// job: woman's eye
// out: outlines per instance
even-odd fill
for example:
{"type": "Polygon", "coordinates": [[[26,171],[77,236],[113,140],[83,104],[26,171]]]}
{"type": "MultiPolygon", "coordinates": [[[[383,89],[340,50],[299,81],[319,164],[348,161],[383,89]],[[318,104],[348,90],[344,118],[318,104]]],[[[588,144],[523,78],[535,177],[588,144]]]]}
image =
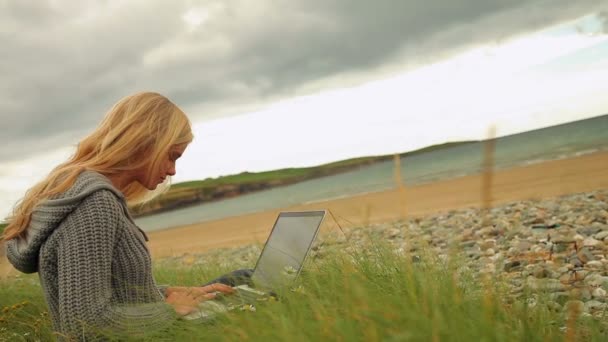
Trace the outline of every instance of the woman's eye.
{"type": "Polygon", "coordinates": [[[180,155],[175,153],[170,153],[169,156],[169,160],[173,162],[176,162],[178,158],[179,160],[180,155]]]}

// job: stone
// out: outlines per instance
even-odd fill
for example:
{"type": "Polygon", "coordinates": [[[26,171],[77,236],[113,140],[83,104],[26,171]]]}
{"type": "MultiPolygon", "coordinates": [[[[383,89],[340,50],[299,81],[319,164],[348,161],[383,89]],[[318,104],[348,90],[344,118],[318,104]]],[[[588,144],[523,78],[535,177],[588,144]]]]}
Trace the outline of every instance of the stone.
{"type": "Polygon", "coordinates": [[[555,236],[552,238],[552,242],[556,244],[571,245],[572,245],[577,241],[572,238],[570,238],[565,236],[557,235],[559,236],[555,236]]]}
{"type": "Polygon", "coordinates": [[[550,277],[551,274],[550,273],[545,267],[539,266],[541,267],[537,267],[532,271],[532,275],[536,278],[546,278],[550,277]]]}
{"type": "Polygon", "coordinates": [[[468,249],[470,250],[465,251],[466,256],[474,260],[476,260],[480,258],[481,256],[481,252],[478,250],[472,249],[468,249]]]}
{"type": "Polygon", "coordinates": [[[594,238],[598,240],[605,240],[608,235],[608,230],[604,230],[606,231],[602,231],[594,235],[594,238]]]}
{"type": "Polygon", "coordinates": [[[504,269],[506,272],[510,272],[521,271],[523,268],[523,263],[518,260],[514,260],[516,261],[510,261],[505,263],[504,268],[504,269]]]}
{"type": "Polygon", "coordinates": [[[538,245],[533,245],[530,250],[531,250],[532,253],[536,253],[539,254],[545,251],[547,249],[542,246],[538,245]]]}
{"type": "Polygon", "coordinates": [[[600,274],[592,274],[585,278],[585,284],[595,287],[607,287],[608,285],[608,277],[601,276],[600,274]]]}
{"type": "Polygon", "coordinates": [[[497,253],[490,257],[491,260],[495,262],[499,260],[502,260],[504,257],[502,253],[500,252],[497,253]]]}
{"type": "Polygon", "coordinates": [[[532,245],[530,242],[526,241],[520,241],[517,245],[516,247],[519,252],[525,252],[529,250],[532,246],[532,245]]]}
{"type": "Polygon", "coordinates": [[[595,260],[595,256],[590,252],[588,248],[582,248],[577,252],[576,256],[584,263],[586,263],[592,260],[595,260]]]}
{"type": "Polygon", "coordinates": [[[469,240],[471,241],[464,241],[460,243],[460,247],[465,248],[470,248],[476,245],[478,243],[474,240],[469,240]]]}
{"type": "Polygon", "coordinates": [[[514,247],[510,247],[507,251],[507,256],[510,257],[514,257],[521,253],[514,247]]]}
{"type": "Polygon", "coordinates": [[[496,240],[494,239],[487,239],[485,240],[479,244],[481,250],[483,251],[496,247],[496,240]]]}
{"type": "Polygon", "coordinates": [[[394,239],[401,235],[401,230],[396,228],[393,228],[387,231],[387,235],[389,239],[394,239]]]}
{"type": "Polygon", "coordinates": [[[559,281],[563,284],[567,285],[571,284],[575,282],[574,274],[572,274],[568,272],[563,274],[559,277],[559,281]]]}
{"type": "Polygon", "coordinates": [[[580,233],[587,236],[591,236],[603,230],[599,227],[593,226],[589,226],[579,230],[579,234],[580,233]]]}
{"type": "Polygon", "coordinates": [[[597,260],[592,260],[594,261],[590,261],[584,266],[593,269],[598,270],[602,268],[603,268],[603,264],[601,261],[597,260]]]}
{"type": "Polygon", "coordinates": [[[570,259],[570,260],[569,264],[573,267],[571,268],[582,268],[583,266],[583,265],[582,261],[578,258],[575,257],[575,258],[570,259]]]}
{"type": "Polygon", "coordinates": [[[585,240],[584,238],[583,245],[585,247],[590,247],[594,248],[598,247],[603,244],[602,242],[597,240],[593,238],[586,238],[585,240]]]}
{"type": "Polygon", "coordinates": [[[577,270],[573,272],[575,280],[578,281],[583,281],[587,276],[589,272],[584,270],[577,270]]]}
{"type": "Polygon", "coordinates": [[[596,299],[603,299],[606,297],[607,291],[600,287],[593,289],[592,292],[592,297],[596,299]]]}
{"type": "Polygon", "coordinates": [[[553,252],[556,253],[563,253],[567,251],[571,248],[569,244],[559,244],[555,243],[554,246],[553,252]]]}
{"type": "Polygon", "coordinates": [[[608,304],[600,302],[596,300],[592,300],[585,302],[584,306],[585,312],[593,313],[594,312],[602,310],[605,310],[608,305],[608,304]]]}

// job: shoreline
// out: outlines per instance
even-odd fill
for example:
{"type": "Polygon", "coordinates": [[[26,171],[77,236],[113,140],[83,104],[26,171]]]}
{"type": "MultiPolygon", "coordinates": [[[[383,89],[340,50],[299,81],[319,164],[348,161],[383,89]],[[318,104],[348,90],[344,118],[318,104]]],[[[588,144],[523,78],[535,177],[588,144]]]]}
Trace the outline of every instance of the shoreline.
{"type": "MultiPolygon", "coordinates": [[[[284,211],[329,209],[335,216],[341,226],[346,227],[391,221],[469,207],[481,207],[481,194],[482,174],[476,174],[408,187],[364,194],[247,214],[216,220],[176,227],[148,233],[150,249],[154,259],[187,253],[202,252],[217,248],[235,247],[247,244],[264,242],[279,212],[284,211]]],[[[513,201],[544,198],[608,188],[608,152],[601,151],[577,157],[555,160],[507,169],[498,170],[493,174],[491,206],[513,201]]],[[[333,224],[328,217],[323,225],[333,224]]]]}
{"type": "MultiPolygon", "coordinates": [[[[406,187],[293,206],[160,230],[146,233],[149,238],[148,247],[154,260],[167,257],[206,252],[218,248],[231,248],[265,241],[279,212],[286,211],[328,209],[332,213],[326,217],[322,229],[333,229],[338,227],[332,218],[333,215],[343,229],[379,223],[383,223],[470,207],[481,207],[482,195],[481,187],[483,174],[476,174],[441,181],[406,187]]],[[[519,200],[540,199],[601,189],[608,189],[608,152],[602,151],[582,156],[555,160],[494,171],[492,179],[491,206],[519,200]]],[[[0,276],[19,273],[2,257],[0,261],[0,276]]],[[[407,173],[407,165],[403,166],[407,173]]]]}

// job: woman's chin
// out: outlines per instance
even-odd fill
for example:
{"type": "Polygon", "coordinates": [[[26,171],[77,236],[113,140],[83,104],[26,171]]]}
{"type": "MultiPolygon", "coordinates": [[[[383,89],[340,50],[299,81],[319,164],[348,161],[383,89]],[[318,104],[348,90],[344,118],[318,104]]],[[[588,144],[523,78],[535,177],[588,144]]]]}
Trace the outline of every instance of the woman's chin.
{"type": "Polygon", "coordinates": [[[159,184],[144,184],[140,183],[143,187],[150,191],[152,191],[156,189],[158,185],[159,184]]]}

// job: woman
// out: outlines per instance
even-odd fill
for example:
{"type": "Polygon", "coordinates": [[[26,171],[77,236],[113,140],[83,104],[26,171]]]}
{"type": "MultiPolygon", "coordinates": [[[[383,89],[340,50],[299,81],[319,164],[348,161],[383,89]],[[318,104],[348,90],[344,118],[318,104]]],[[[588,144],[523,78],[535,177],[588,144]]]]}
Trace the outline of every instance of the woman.
{"type": "Polygon", "coordinates": [[[159,288],[153,278],[146,234],[136,226],[126,205],[146,202],[168,188],[169,178],[175,174],[175,163],[193,139],[189,120],[177,106],[160,94],[145,92],[122,98],[108,113],[98,128],[78,144],[75,154],[67,161],[53,169],[47,177],[28,191],[13,211],[3,237],[6,242],[8,260],[19,270],[26,273],[38,272],[55,331],[62,335],[84,339],[93,331],[134,334],[166,328],[178,317],[191,313],[200,302],[213,298],[215,292],[232,293],[232,287],[222,284],[213,284],[202,287],[159,288]]]}

